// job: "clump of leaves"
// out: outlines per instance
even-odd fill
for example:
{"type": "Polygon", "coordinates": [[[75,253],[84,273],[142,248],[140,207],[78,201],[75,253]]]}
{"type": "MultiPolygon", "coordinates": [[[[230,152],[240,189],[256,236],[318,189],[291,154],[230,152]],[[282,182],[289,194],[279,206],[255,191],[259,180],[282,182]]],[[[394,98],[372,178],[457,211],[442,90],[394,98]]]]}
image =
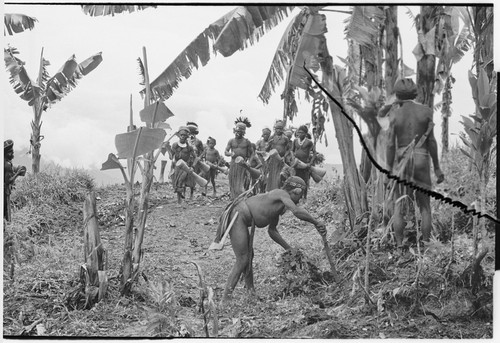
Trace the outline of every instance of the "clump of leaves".
{"type": "Polygon", "coordinates": [[[163,280],[158,282],[152,281],[148,281],[148,294],[154,305],[154,308],[146,308],[148,315],[148,320],[147,331],[151,333],[156,337],[188,337],[192,336],[191,330],[187,329],[184,325],[178,325],[176,317],[179,307],[178,301],[177,301],[173,285],[167,281],[163,280]]]}
{"type": "Polygon", "coordinates": [[[300,249],[292,248],[282,254],[280,262],[278,264],[280,271],[280,276],[285,285],[280,294],[296,296],[302,294],[308,293],[308,291],[316,287],[318,283],[322,283],[324,280],[324,276],[319,269],[300,249]]]}

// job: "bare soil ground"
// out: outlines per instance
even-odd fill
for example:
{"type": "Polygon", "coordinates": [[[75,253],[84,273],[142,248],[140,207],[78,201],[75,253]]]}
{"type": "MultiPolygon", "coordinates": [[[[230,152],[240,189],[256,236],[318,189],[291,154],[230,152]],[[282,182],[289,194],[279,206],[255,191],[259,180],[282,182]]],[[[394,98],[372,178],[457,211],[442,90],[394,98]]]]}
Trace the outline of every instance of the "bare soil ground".
{"type": "MultiPolygon", "coordinates": [[[[319,338],[491,338],[493,334],[492,307],[493,250],[485,259],[483,290],[475,297],[461,275],[470,249],[470,239],[459,235],[455,240],[455,261],[449,265],[450,247],[437,242],[421,257],[410,252],[402,257],[395,254],[391,244],[381,238],[388,233],[379,230],[372,235],[376,245],[372,247],[368,296],[363,290],[365,257],[364,243],[344,230],[345,216],[340,193],[324,182],[314,185],[305,206],[314,216],[320,216],[329,223],[329,240],[342,280],[341,285],[333,282],[321,238],[311,224],[302,222],[289,213],[284,215],[279,229],[283,236],[295,249],[288,255],[268,237],[266,229],[256,229],[254,268],[255,282],[258,298],[248,295],[240,282],[235,290],[233,302],[224,306],[219,303],[227,276],[234,262],[234,256],[229,241],[222,251],[206,251],[214,238],[219,216],[229,200],[227,179],[218,178],[218,198],[202,196],[198,189],[194,200],[178,205],[169,184],[154,184],[150,199],[150,207],[144,241],[143,275],[135,285],[131,297],[119,297],[119,272],[124,243],[123,202],[125,195],[124,187],[116,186],[97,190],[101,240],[108,253],[109,283],[107,298],[89,310],[73,309],[74,305],[68,303],[68,296],[78,284],[78,271],[82,260],[82,227],[66,227],[31,242],[20,242],[21,258],[15,266],[14,279],[10,279],[4,265],[3,333],[7,336],[27,335],[97,337],[143,337],[162,336],[205,337],[203,314],[199,310],[200,289],[194,261],[201,267],[205,283],[214,289],[217,306],[218,337],[319,338]],[[176,300],[167,308],[160,308],[155,286],[164,283],[176,300]],[[326,188],[335,194],[325,199],[326,188]]],[[[208,317],[209,336],[214,337],[213,318],[208,317]]]]}

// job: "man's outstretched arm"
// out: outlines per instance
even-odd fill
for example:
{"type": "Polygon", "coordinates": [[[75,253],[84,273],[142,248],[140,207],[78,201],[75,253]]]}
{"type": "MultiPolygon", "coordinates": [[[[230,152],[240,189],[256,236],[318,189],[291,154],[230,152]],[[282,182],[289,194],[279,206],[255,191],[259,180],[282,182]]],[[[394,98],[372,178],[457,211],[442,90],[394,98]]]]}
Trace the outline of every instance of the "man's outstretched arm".
{"type": "Polygon", "coordinates": [[[321,235],[326,234],[326,228],[324,223],[315,219],[303,208],[298,206],[290,199],[288,195],[282,195],[280,200],[282,201],[286,208],[292,212],[296,217],[302,220],[312,223],[316,228],[321,235]]]}

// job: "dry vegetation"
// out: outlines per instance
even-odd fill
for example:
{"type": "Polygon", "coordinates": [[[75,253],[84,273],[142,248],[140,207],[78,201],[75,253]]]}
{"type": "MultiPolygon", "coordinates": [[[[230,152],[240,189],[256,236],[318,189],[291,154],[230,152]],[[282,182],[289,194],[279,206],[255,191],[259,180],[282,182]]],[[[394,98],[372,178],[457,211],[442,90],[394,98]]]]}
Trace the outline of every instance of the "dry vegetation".
{"type": "MultiPolygon", "coordinates": [[[[333,282],[320,237],[310,224],[305,225],[290,214],[284,215],[280,232],[295,248],[286,254],[262,229],[256,232],[254,270],[258,298],[249,297],[239,283],[231,306],[218,306],[216,315],[218,327],[214,327],[213,312],[207,313],[208,330],[204,330],[204,316],[199,310],[200,291],[197,271],[191,261],[197,262],[203,273],[204,282],[214,290],[216,300],[220,299],[226,277],[235,259],[229,244],[220,252],[206,252],[214,237],[219,214],[227,202],[227,179],[219,178],[219,198],[215,199],[200,196],[188,204],[177,205],[168,184],[153,186],[144,244],[143,275],[134,287],[130,297],[119,297],[119,272],[124,243],[123,202],[126,190],[120,185],[96,189],[101,239],[108,253],[109,288],[105,299],[90,309],[85,308],[81,295],[79,268],[83,261],[83,244],[82,203],[87,190],[94,187],[91,178],[82,171],[56,169],[40,173],[38,183],[29,177],[19,180],[13,198],[16,207],[12,222],[4,226],[4,273],[3,336],[90,336],[95,337],[152,336],[203,337],[217,333],[219,337],[330,338],[491,338],[493,334],[492,301],[494,265],[494,227],[490,224],[479,242],[490,249],[482,262],[481,288],[472,290],[467,269],[472,259],[472,219],[447,206],[433,202],[433,238],[425,251],[419,253],[415,245],[403,256],[395,255],[390,231],[380,226],[371,234],[372,250],[369,271],[369,290],[364,290],[366,236],[356,234],[349,230],[340,184],[324,181],[314,187],[305,206],[310,212],[328,222],[328,239],[343,281],[338,285],[333,282]]],[[[456,148],[442,165],[448,180],[440,190],[466,203],[474,201],[472,174],[466,170],[467,161],[456,148]],[[456,192],[461,184],[465,192],[456,192]]],[[[496,214],[495,187],[490,187],[488,207],[496,214]]]]}

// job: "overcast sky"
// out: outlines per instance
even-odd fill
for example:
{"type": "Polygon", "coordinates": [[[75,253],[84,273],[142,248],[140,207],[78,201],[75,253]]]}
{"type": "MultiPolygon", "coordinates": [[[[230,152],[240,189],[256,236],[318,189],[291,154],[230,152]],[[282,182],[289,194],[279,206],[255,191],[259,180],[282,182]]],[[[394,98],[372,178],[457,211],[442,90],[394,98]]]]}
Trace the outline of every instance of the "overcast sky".
{"type": "MultiPolygon", "coordinates": [[[[102,50],[103,61],[99,67],[82,79],[74,90],[43,114],[42,134],[45,138],[41,146],[42,160],[51,160],[65,167],[100,168],[110,152],[116,153],[114,138],[116,134],[125,132],[129,121],[129,100],[132,93],[135,125],[140,125],[139,112],[143,107],[137,58],[143,58],[143,47],[146,48],[150,79],[156,78],[187,45],[210,24],[235,7],[233,6],[162,6],[137,12],[105,17],[92,17],[85,15],[79,5],[4,5],[4,11],[10,13],[22,13],[38,19],[34,30],[4,37],[4,46],[11,45],[17,48],[32,79],[36,79],[42,46],[45,59],[50,61],[49,74],[53,75],[73,53],[79,62],[102,50]]],[[[266,77],[278,43],[291,18],[298,13],[297,9],[256,44],[227,58],[220,55],[213,57],[206,66],[194,71],[190,78],[181,82],[179,87],[165,103],[176,116],[166,121],[175,129],[189,121],[197,122],[200,129],[199,137],[204,143],[209,135],[217,139],[217,147],[221,153],[233,134],[234,119],[241,114],[250,118],[252,126],[247,132],[247,137],[254,142],[259,139],[263,126],[273,126],[274,120],[282,117],[283,107],[280,97],[282,84],[266,106],[257,97],[266,77]]],[[[32,108],[14,93],[5,71],[2,67],[3,139],[14,139],[16,149],[28,148],[33,116],[32,108]]],[[[451,141],[456,141],[458,132],[462,130],[460,115],[470,115],[475,110],[466,73],[472,66],[472,56],[469,52],[459,64],[453,67],[452,72],[457,81],[453,87],[453,114],[450,120],[451,141]]],[[[327,17],[327,44],[336,64],[343,65],[337,57],[346,57],[347,49],[344,32],[346,14],[324,12],[327,17]]],[[[401,7],[398,20],[402,37],[405,64],[416,70],[416,60],[411,52],[416,44],[416,32],[407,13],[409,7],[401,7]]],[[[317,149],[326,156],[328,163],[341,163],[332,121],[326,123],[328,145],[320,144],[317,149]]],[[[310,104],[301,97],[299,116],[292,124],[298,126],[310,121],[310,104]]],[[[434,112],[435,132],[440,146],[440,112],[434,112]]],[[[361,155],[358,140],[355,134],[356,156],[361,155]]],[[[419,11],[419,7],[410,7],[415,16],[419,11]]]]}

